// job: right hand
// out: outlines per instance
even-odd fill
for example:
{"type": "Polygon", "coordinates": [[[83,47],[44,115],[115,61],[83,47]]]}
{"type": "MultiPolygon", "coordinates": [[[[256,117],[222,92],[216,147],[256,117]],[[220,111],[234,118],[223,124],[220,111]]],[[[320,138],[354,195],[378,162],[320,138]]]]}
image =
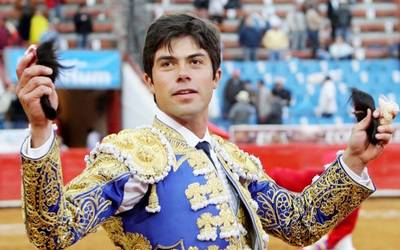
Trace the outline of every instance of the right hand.
{"type": "Polygon", "coordinates": [[[31,125],[32,141],[32,146],[41,145],[49,136],[51,132],[51,126],[52,122],[46,118],[41,107],[40,98],[44,95],[48,95],[51,104],[56,110],[58,106],[58,97],[56,93],[54,84],[48,76],[52,74],[51,68],[35,64],[36,58],[36,48],[31,46],[28,50],[26,54],[19,63],[16,71],[19,81],[16,88],[17,95],[26,114],[31,125]]]}

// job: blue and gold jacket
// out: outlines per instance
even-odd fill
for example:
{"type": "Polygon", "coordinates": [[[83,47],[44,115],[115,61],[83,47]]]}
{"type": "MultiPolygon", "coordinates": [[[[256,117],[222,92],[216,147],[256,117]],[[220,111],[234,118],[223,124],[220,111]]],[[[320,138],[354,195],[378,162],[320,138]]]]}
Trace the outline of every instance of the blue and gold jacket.
{"type": "Polygon", "coordinates": [[[294,194],[276,185],[264,172],[259,160],[219,137],[213,135],[213,148],[233,189],[238,196],[239,209],[234,209],[230,206],[228,193],[212,164],[204,152],[188,146],[182,136],[155,118],[154,126],[122,131],[120,133],[107,136],[86,158],[87,165],[85,170],[65,187],[63,186],[60,160],[58,147],[54,141],[49,153],[39,159],[30,159],[22,154],[23,198],[26,229],[31,242],[39,249],[64,249],[102,225],[118,249],[183,249],[187,250],[206,249],[267,249],[268,233],[278,237],[291,244],[300,246],[310,244],[318,239],[355,208],[373,192],[353,181],[343,169],[338,161],[333,162],[319,179],[300,194],[294,194]],[[145,196],[131,209],[121,213],[117,212],[124,198],[124,187],[129,178],[135,178],[149,187],[145,196]]]}

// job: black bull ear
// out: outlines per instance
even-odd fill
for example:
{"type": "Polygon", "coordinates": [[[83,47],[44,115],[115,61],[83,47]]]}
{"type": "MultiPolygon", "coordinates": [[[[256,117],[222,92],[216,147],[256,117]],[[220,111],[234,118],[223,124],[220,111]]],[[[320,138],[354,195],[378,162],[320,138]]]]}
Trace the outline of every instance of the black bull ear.
{"type": "MultiPolygon", "coordinates": [[[[60,73],[61,69],[69,68],[62,65],[58,62],[58,58],[56,53],[55,42],[54,40],[49,40],[39,45],[36,51],[36,58],[37,56],[36,64],[46,66],[52,69],[53,73],[49,76],[53,83],[54,83],[60,73]]],[[[45,115],[47,119],[52,120],[56,119],[58,111],[53,108],[50,103],[48,96],[44,94],[40,100],[41,106],[45,115]]]]}
{"type": "MultiPolygon", "coordinates": [[[[352,102],[354,109],[354,115],[356,116],[357,122],[358,122],[365,118],[367,114],[367,110],[369,109],[373,112],[375,109],[375,105],[374,100],[371,95],[358,89],[352,87],[351,92],[350,101],[352,102]]],[[[374,118],[372,118],[370,124],[367,129],[367,133],[370,143],[375,145],[379,142],[378,141],[375,137],[375,136],[377,132],[377,128],[379,125],[379,120],[374,118]]]]}

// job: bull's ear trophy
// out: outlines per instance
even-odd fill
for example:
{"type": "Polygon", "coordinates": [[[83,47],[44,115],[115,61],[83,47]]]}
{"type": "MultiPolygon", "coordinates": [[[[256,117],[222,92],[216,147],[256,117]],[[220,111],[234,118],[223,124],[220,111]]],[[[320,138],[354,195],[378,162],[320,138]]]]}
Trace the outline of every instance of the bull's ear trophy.
{"type": "MultiPolygon", "coordinates": [[[[368,138],[371,144],[375,145],[379,143],[375,136],[377,132],[377,126],[385,124],[391,124],[394,118],[392,113],[399,110],[399,106],[394,102],[382,95],[379,98],[379,106],[382,117],[382,119],[372,118],[371,122],[367,129],[368,138]]],[[[369,109],[373,112],[376,108],[374,100],[371,95],[356,88],[352,88],[351,91],[350,101],[352,102],[354,109],[354,113],[358,122],[365,118],[367,114],[367,110],[369,109]]]]}
{"type": "MultiPolygon", "coordinates": [[[[57,53],[56,54],[55,41],[53,40],[49,40],[39,45],[36,51],[36,64],[45,66],[51,68],[53,72],[52,75],[49,76],[53,84],[60,74],[60,70],[65,69],[70,67],[63,66],[59,63],[57,53]]],[[[55,109],[51,106],[48,95],[43,95],[40,100],[41,106],[45,115],[47,119],[51,120],[55,120],[59,111],[55,109]]]]}

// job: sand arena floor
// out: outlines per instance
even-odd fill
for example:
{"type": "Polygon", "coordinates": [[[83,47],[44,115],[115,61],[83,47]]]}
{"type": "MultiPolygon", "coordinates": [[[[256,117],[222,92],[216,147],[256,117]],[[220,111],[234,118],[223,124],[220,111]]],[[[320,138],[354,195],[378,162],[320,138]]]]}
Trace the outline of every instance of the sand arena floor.
{"type": "MultiPolygon", "coordinates": [[[[354,244],[357,250],[400,250],[400,198],[371,198],[363,204],[358,224],[353,235],[354,244]]],[[[33,245],[29,243],[25,232],[22,217],[22,211],[18,208],[6,209],[0,209],[0,250],[24,250],[35,249],[33,245]]],[[[93,250],[91,249],[101,250],[116,249],[106,235],[105,231],[100,228],[97,232],[90,234],[69,249],[78,250],[93,250]]],[[[269,250],[296,250],[300,248],[289,246],[277,239],[271,237],[269,250]]]]}

